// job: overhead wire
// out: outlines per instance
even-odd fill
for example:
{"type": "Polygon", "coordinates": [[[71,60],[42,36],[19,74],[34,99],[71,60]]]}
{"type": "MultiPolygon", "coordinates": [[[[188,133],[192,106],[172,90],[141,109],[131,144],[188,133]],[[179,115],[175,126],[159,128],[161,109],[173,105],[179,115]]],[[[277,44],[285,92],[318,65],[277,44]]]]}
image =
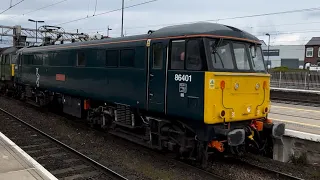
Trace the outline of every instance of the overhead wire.
{"type": "MultiPolygon", "coordinates": [[[[106,14],[107,14],[118,11],[122,10],[122,8],[117,8],[119,9],[116,9],[100,13],[93,16],[89,16],[76,19],[69,21],[68,21],[61,23],[60,23],[55,26],[59,26],[61,25],[70,23],[86,19],[94,17],[99,16],[106,14]]],[[[148,0],[150,1],[146,1],[132,5],[129,6],[125,6],[124,9],[127,9],[143,5],[158,1],[159,0],[148,0]]]]}
{"type": "MultiPolygon", "coordinates": [[[[294,31],[269,31],[268,33],[271,35],[278,35],[291,34],[295,34],[299,33],[303,34],[305,33],[320,32],[320,29],[310,29],[310,30],[294,31]]],[[[264,33],[266,32],[258,32],[254,33],[251,33],[255,36],[265,36],[264,33]]],[[[91,31],[87,32],[89,33],[93,33],[98,31],[98,32],[106,29],[99,29],[101,30],[91,31]]],[[[138,32],[134,32],[131,34],[141,34],[146,32],[139,31],[138,32]]]]}
{"type": "Polygon", "coordinates": [[[10,17],[12,18],[20,16],[24,16],[24,15],[32,13],[37,11],[51,7],[62,3],[67,1],[69,0],[63,0],[59,1],[55,3],[50,4],[36,9],[32,10],[22,14],[10,17]]]}
{"type": "MultiPolygon", "coordinates": [[[[320,6],[315,8],[311,8],[294,10],[285,11],[268,13],[259,14],[242,16],[231,17],[227,18],[214,19],[204,20],[207,21],[218,21],[234,19],[246,18],[257,17],[274,15],[300,12],[311,11],[320,10],[320,6]]],[[[97,0],[96,1],[94,15],[92,16],[77,19],[62,23],[58,24],[59,25],[65,24],[85,19],[110,13],[122,10],[121,8],[101,13],[95,15],[97,6],[97,0]]],[[[64,0],[57,2],[25,13],[21,15],[23,15],[38,11],[39,10],[59,4],[69,0],[64,0]]],[[[171,24],[164,24],[152,25],[136,27],[129,27],[125,29],[145,28],[148,27],[152,27],[168,25],[177,25],[182,23],[173,23],[171,24]]],[[[154,2],[159,0],[149,0],[151,1],[147,1],[129,6],[125,7],[125,9],[131,8],[137,6],[154,2]]],[[[285,34],[302,33],[307,33],[307,32],[301,31],[299,32],[283,32],[272,34],[273,35],[285,34]]],[[[282,24],[283,25],[292,25],[305,24],[320,23],[320,22],[312,22],[308,23],[302,23],[282,24]]],[[[7,9],[9,9],[19,4],[25,0],[22,0],[7,9]]],[[[312,30],[314,31],[308,31],[308,34],[310,32],[320,32],[316,30],[312,30]]],[[[256,26],[259,27],[267,27],[267,25],[263,26],[256,26]]],[[[133,0],[127,0],[128,2],[133,0]]],[[[191,22],[185,22],[188,23],[193,23],[191,22]]],[[[281,26],[279,25],[274,25],[277,26],[281,26]]],[[[192,22],[196,22],[198,21],[194,21],[192,22]]],[[[261,35],[256,35],[259,36],[261,35]]]]}
{"type": "Polygon", "coordinates": [[[278,12],[266,13],[250,15],[242,16],[238,16],[226,18],[212,19],[206,20],[190,21],[182,23],[177,23],[159,24],[153,24],[144,26],[140,26],[125,28],[128,29],[143,28],[152,27],[169,26],[174,25],[178,25],[190,23],[193,23],[201,21],[206,21],[210,22],[214,21],[216,22],[226,20],[230,20],[246,18],[258,17],[265,16],[275,15],[284,14],[294,13],[298,12],[313,11],[320,10],[320,7],[315,7],[317,8],[298,9],[296,10],[282,11],[278,12]]]}
{"type": "Polygon", "coordinates": [[[18,5],[24,1],[26,0],[22,0],[13,5],[10,4],[10,7],[6,9],[1,12],[0,13],[1,14],[3,14],[5,12],[18,5]]]}
{"type": "MultiPolygon", "coordinates": [[[[318,8],[310,8],[306,9],[294,10],[278,12],[268,13],[252,15],[244,16],[240,16],[227,18],[212,20],[204,20],[207,21],[213,21],[226,20],[240,18],[256,17],[270,15],[283,14],[290,13],[307,11],[311,11],[320,10],[320,7],[316,7],[318,8]]],[[[178,25],[183,24],[185,23],[172,23],[170,24],[162,24],[154,25],[156,24],[150,25],[140,26],[128,27],[125,29],[139,29],[152,27],[156,27],[174,25],[178,25]]],[[[275,25],[273,26],[285,26],[292,25],[309,24],[316,24],[320,23],[320,22],[311,22],[309,23],[304,22],[300,23],[296,23],[275,25]]],[[[97,31],[101,31],[105,29],[100,28],[98,29],[90,29],[88,30],[97,31]]],[[[268,27],[271,25],[263,25],[261,26],[254,26],[257,27],[268,27]]],[[[241,28],[253,28],[250,26],[245,26],[241,28]]],[[[187,23],[200,22],[198,21],[194,21],[190,22],[184,22],[187,23]]],[[[121,28],[114,28],[114,30],[119,29],[121,28]]]]}

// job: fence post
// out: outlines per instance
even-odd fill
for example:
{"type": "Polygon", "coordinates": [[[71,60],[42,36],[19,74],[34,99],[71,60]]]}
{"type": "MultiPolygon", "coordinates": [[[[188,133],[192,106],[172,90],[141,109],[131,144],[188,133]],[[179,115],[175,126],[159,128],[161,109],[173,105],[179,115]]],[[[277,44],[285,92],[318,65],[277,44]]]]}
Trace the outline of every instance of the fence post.
{"type": "Polygon", "coordinates": [[[305,85],[304,88],[305,90],[307,86],[307,72],[305,72],[305,76],[304,80],[305,84],[304,82],[305,85]]]}
{"type": "MultiPolygon", "coordinates": [[[[310,89],[310,85],[311,77],[310,71],[308,71],[308,91],[310,89]]],[[[311,83],[312,83],[312,82],[311,81],[311,83]]]]}
{"type": "Polygon", "coordinates": [[[281,86],[281,81],[282,75],[280,70],[279,84],[279,89],[281,86]]]}

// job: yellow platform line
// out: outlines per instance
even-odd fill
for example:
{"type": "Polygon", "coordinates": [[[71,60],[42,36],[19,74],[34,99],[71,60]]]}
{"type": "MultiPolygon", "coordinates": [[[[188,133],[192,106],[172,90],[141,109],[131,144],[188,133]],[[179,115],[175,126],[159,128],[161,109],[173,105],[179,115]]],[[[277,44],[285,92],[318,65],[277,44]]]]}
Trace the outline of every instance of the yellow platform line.
{"type": "Polygon", "coordinates": [[[271,111],[273,107],[278,108],[289,109],[301,111],[311,112],[320,113],[320,111],[316,110],[304,109],[291,107],[279,106],[271,105],[271,111]]]}
{"type": "Polygon", "coordinates": [[[285,122],[289,123],[296,124],[300,125],[313,127],[320,128],[320,126],[318,125],[309,124],[305,123],[298,122],[287,120],[278,119],[274,118],[269,118],[272,120],[276,121],[285,122]]]}

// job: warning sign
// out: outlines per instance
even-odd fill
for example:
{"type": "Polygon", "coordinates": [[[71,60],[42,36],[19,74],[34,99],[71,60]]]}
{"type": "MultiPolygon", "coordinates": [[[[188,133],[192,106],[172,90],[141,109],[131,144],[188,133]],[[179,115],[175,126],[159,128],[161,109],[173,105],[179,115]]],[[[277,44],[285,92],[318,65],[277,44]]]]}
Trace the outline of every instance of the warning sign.
{"type": "Polygon", "coordinates": [[[179,83],[179,92],[182,93],[187,93],[187,84],[185,83],[179,83]]]}
{"type": "Polygon", "coordinates": [[[209,82],[209,87],[210,89],[214,89],[215,84],[215,80],[214,79],[210,79],[209,82]]]}

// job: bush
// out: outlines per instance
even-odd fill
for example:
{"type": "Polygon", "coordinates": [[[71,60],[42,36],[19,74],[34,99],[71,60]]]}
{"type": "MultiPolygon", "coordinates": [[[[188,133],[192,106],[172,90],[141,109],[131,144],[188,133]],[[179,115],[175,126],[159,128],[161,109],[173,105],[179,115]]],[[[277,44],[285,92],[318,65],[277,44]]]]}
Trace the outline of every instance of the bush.
{"type": "Polygon", "coordinates": [[[277,67],[270,69],[270,72],[305,72],[309,70],[303,69],[289,69],[288,67],[284,66],[279,66],[281,67],[277,67]]]}

